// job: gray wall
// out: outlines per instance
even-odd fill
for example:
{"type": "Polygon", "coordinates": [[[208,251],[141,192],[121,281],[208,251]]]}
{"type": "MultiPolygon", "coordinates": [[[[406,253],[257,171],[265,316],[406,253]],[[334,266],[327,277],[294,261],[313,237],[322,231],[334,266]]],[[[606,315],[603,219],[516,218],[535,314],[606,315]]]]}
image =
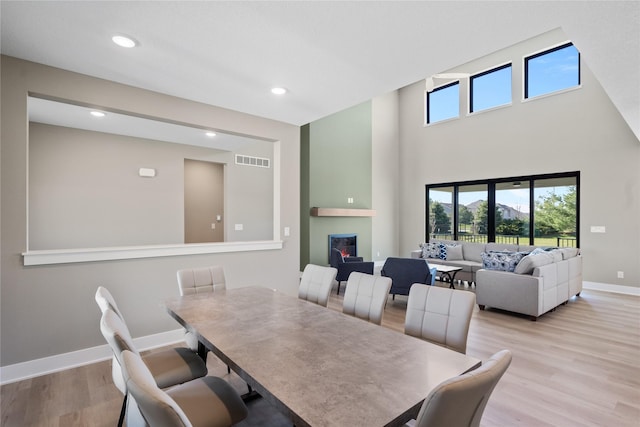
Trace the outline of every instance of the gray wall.
{"type": "MultiPolygon", "coordinates": [[[[554,31],[459,67],[455,71],[476,72],[513,60],[513,106],[467,116],[462,112],[459,119],[424,127],[424,82],[420,81],[399,91],[400,115],[400,253],[406,256],[425,238],[425,184],[572,171],[581,171],[581,246],[584,264],[584,281],[640,287],[640,144],[588,68],[588,59],[582,59],[582,88],[575,90],[526,102],[520,102],[522,90],[521,65],[523,56],[566,40],[566,36],[560,31],[554,31]],[[606,234],[590,233],[592,225],[606,226],[606,234]],[[624,279],[617,279],[617,271],[624,271],[624,279]]],[[[461,87],[461,105],[466,105],[466,82],[461,87]]]]}
{"type": "Polygon", "coordinates": [[[2,366],[105,344],[99,330],[99,311],[94,301],[95,290],[100,284],[110,289],[119,303],[134,337],[177,329],[178,325],[164,311],[161,301],[178,294],[175,276],[177,269],[215,264],[223,264],[229,286],[263,285],[296,295],[299,280],[299,127],[176,98],[7,57],[2,55],[1,82],[2,86],[1,173],[1,296],[0,317],[2,346],[0,356],[2,366]],[[186,123],[200,124],[208,128],[219,129],[281,141],[280,225],[291,228],[291,236],[286,238],[282,250],[216,254],[30,267],[24,267],[21,254],[27,249],[27,189],[28,133],[27,96],[29,92],[68,100],[186,123]]]}

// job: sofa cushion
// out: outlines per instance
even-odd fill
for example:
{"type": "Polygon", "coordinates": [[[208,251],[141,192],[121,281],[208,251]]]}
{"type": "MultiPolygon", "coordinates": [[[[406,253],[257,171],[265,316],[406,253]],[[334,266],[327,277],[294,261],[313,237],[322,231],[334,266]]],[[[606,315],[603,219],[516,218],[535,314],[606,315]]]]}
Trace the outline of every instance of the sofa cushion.
{"type": "Polygon", "coordinates": [[[576,248],[562,248],[558,250],[562,253],[562,255],[564,260],[575,257],[578,255],[578,249],[576,248]]]}
{"type": "Polygon", "coordinates": [[[514,244],[508,244],[491,242],[486,244],[486,252],[518,252],[519,248],[519,246],[514,244]]]}
{"type": "Polygon", "coordinates": [[[482,255],[481,257],[482,252],[485,252],[485,248],[486,244],[480,243],[465,242],[462,244],[463,248],[463,255],[465,260],[474,261],[482,264],[482,255]]]}
{"type": "Polygon", "coordinates": [[[513,272],[520,261],[525,255],[524,253],[520,252],[498,251],[494,251],[490,252],[482,252],[483,264],[483,268],[489,270],[495,270],[513,272]]]}
{"type": "Polygon", "coordinates": [[[555,262],[553,256],[549,253],[543,251],[536,253],[532,253],[522,258],[518,263],[514,270],[515,273],[520,274],[530,274],[533,272],[534,268],[555,262]]]}
{"type": "Polygon", "coordinates": [[[550,253],[552,255],[554,262],[559,262],[563,260],[563,256],[561,251],[558,249],[554,249],[547,252],[550,253]]]}
{"type": "Polygon", "coordinates": [[[441,255],[444,255],[444,258],[441,259],[454,261],[457,260],[463,260],[463,245],[456,245],[442,244],[441,247],[441,255]]]}

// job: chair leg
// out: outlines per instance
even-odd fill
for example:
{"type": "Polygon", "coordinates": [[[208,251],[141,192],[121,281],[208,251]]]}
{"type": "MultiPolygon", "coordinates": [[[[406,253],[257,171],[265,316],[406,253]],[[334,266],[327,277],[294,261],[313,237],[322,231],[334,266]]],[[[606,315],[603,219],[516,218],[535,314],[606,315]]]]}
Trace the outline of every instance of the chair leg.
{"type": "Polygon", "coordinates": [[[123,425],[125,415],[126,411],[127,399],[128,394],[125,394],[124,396],[120,414],[118,422],[118,427],[122,427],[123,425]]]}
{"type": "Polygon", "coordinates": [[[198,344],[197,354],[199,355],[202,360],[206,363],[207,357],[207,353],[208,353],[207,349],[203,343],[199,341],[198,344]]]}
{"type": "Polygon", "coordinates": [[[340,291],[341,282],[339,280],[338,282],[337,295],[339,295],[340,291]]]}

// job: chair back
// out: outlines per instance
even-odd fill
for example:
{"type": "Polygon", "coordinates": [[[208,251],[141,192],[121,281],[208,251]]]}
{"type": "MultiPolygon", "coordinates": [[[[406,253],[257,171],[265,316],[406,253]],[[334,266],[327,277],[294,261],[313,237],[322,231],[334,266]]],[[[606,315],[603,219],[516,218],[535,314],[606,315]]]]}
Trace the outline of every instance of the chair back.
{"type": "Polygon", "coordinates": [[[298,297],[325,307],[327,308],[330,292],[338,270],[332,267],[327,267],[309,264],[304,269],[300,283],[298,297]]]}
{"type": "Polygon", "coordinates": [[[127,350],[137,353],[136,349],[128,329],[122,318],[114,311],[110,309],[106,309],[102,315],[100,323],[100,329],[102,334],[112,350],[113,354],[112,363],[112,379],[117,388],[126,395],[127,391],[122,372],[122,364],[120,357],[122,351],[127,350]]]}
{"type": "Polygon", "coordinates": [[[175,426],[183,427],[192,425],[184,412],[176,402],[165,392],[158,387],[151,373],[139,355],[128,350],[124,350],[121,355],[123,376],[128,390],[135,401],[145,422],[150,426],[165,426],[170,427],[175,426]]]}
{"type": "Polygon", "coordinates": [[[436,426],[459,427],[478,427],[490,396],[496,385],[511,363],[512,357],[510,350],[502,350],[494,355],[477,369],[445,381],[436,387],[427,397],[422,405],[414,425],[418,427],[436,426]]]}
{"type": "Polygon", "coordinates": [[[226,284],[224,270],[222,266],[212,266],[207,267],[177,270],[177,277],[180,294],[181,296],[201,293],[212,292],[216,290],[222,290],[226,288],[226,284]]]}
{"type": "Polygon", "coordinates": [[[338,265],[342,264],[344,263],[344,259],[342,254],[339,249],[333,248],[331,249],[330,258],[330,266],[338,269],[338,265]]]}
{"type": "Polygon", "coordinates": [[[386,277],[376,276],[358,272],[352,272],[348,279],[343,302],[343,313],[357,317],[379,325],[381,324],[384,309],[391,285],[391,279],[386,277]]]}
{"type": "Polygon", "coordinates": [[[99,286],[96,292],[95,296],[95,300],[103,314],[107,309],[110,309],[116,313],[120,318],[124,320],[124,319],[112,295],[105,287],[99,286]]]}
{"type": "Polygon", "coordinates": [[[410,288],[413,283],[418,283],[431,284],[431,271],[425,259],[389,257],[385,262],[381,271],[382,276],[390,277],[392,281],[391,293],[395,295],[408,295],[410,288]]]}
{"type": "Polygon", "coordinates": [[[405,334],[437,343],[464,354],[466,349],[469,327],[475,301],[475,294],[471,292],[421,284],[412,284],[408,297],[405,324],[405,334]]]}

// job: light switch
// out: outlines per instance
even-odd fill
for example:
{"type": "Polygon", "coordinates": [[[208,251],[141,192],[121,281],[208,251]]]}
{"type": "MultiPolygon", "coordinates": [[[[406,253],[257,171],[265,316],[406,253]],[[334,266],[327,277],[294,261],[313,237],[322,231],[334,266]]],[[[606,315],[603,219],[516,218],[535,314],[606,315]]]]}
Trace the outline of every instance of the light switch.
{"type": "Polygon", "coordinates": [[[243,224],[235,224],[235,231],[242,231],[243,229],[243,224]]]}
{"type": "Polygon", "coordinates": [[[216,227],[215,223],[211,223],[211,228],[213,231],[216,227]]]}
{"type": "Polygon", "coordinates": [[[284,227],[284,236],[286,237],[290,236],[290,227],[284,227]]]}
{"type": "Polygon", "coordinates": [[[606,227],[604,226],[592,226],[591,225],[590,230],[592,233],[605,233],[606,231],[606,227]]]}

